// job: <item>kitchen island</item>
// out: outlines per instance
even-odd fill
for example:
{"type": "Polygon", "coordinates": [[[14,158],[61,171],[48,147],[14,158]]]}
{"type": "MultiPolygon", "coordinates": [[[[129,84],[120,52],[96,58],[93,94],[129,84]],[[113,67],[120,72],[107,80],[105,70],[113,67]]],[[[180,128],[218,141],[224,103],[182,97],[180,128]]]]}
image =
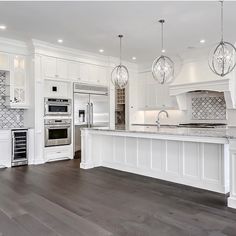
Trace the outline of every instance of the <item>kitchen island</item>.
{"type": "Polygon", "coordinates": [[[221,193],[225,194],[230,192],[230,197],[228,202],[229,206],[236,208],[236,183],[235,179],[236,161],[236,134],[235,129],[215,128],[217,129],[202,129],[180,128],[175,127],[169,128],[148,127],[135,127],[129,130],[93,129],[82,129],[82,155],[81,168],[86,169],[101,166],[120,170],[165,180],[221,193]]]}

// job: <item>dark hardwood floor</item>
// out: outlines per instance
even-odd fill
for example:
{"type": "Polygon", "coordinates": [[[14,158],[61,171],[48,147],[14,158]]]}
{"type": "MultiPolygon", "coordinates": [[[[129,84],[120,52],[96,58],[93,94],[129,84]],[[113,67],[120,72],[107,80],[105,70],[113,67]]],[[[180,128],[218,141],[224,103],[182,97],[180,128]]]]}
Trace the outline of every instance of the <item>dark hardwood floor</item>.
{"type": "Polygon", "coordinates": [[[225,196],[184,186],[172,184],[167,182],[104,168],[97,168],[89,170],[79,169],[79,160],[71,160],[35,166],[29,166],[0,170],[0,235],[21,236],[35,236],[42,235],[85,236],[113,235],[126,236],[196,236],[221,236],[225,235],[236,236],[236,212],[226,207],[225,196]]]}

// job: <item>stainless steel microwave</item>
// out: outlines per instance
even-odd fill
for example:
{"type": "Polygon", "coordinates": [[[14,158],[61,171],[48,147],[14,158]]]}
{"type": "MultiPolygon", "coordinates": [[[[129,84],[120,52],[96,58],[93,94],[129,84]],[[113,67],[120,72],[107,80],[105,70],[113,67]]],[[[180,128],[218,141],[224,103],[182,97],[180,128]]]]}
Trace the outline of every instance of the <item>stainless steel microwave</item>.
{"type": "Polygon", "coordinates": [[[72,103],[71,99],[67,99],[49,98],[45,98],[44,103],[45,109],[45,113],[44,111],[45,116],[69,116],[71,115],[72,107],[72,103]]]}

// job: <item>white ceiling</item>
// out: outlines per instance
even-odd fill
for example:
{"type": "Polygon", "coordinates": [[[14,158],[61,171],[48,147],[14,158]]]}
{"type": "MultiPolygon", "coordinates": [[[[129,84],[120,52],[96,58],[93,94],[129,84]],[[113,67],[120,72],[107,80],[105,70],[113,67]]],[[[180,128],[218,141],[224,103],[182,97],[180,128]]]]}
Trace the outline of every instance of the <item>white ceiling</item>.
{"type": "MultiPolygon", "coordinates": [[[[215,43],[219,40],[220,6],[219,2],[215,1],[199,1],[149,2],[145,1],[129,2],[44,2],[0,2],[0,24],[6,24],[7,30],[0,32],[0,37],[8,37],[20,40],[29,40],[33,38],[53,43],[57,43],[57,38],[63,38],[64,41],[63,46],[75,48],[86,51],[97,53],[101,47],[105,50],[104,55],[119,56],[119,45],[117,37],[118,34],[124,34],[124,58],[131,61],[132,56],[137,57],[137,63],[144,63],[148,61],[152,61],[159,53],[160,47],[160,27],[157,21],[162,18],[166,19],[165,30],[166,48],[167,54],[174,54],[179,53],[184,50],[189,46],[200,47],[199,39],[206,38],[206,45],[215,43]]],[[[236,20],[236,2],[231,2],[225,1],[225,39],[235,42],[236,36],[236,30],[235,26],[236,20]]]]}

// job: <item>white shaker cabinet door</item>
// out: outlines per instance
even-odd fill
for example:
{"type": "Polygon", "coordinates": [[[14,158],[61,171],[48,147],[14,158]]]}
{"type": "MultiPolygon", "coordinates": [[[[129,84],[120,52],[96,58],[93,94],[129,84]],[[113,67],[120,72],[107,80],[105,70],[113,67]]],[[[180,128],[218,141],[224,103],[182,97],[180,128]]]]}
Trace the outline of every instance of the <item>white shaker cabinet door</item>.
{"type": "Polygon", "coordinates": [[[78,81],[82,80],[80,78],[80,63],[75,61],[69,61],[68,64],[68,79],[71,80],[78,81]]]}
{"type": "Polygon", "coordinates": [[[90,82],[92,76],[91,75],[91,65],[84,63],[80,63],[80,81],[82,82],[89,83],[89,80],[90,82]]]}
{"type": "Polygon", "coordinates": [[[43,73],[44,77],[52,78],[56,78],[57,76],[57,59],[52,57],[43,57],[43,73]]]}
{"type": "Polygon", "coordinates": [[[7,131],[0,131],[0,148],[1,152],[0,159],[0,168],[5,167],[10,167],[11,165],[11,133],[8,129],[7,131]]]}
{"type": "Polygon", "coordinates": [[[61,59],[57,59],[57,70],[56,77],[58,77],[60,79],[68,79],[68,61],[66,60],[61,59]]]}
{"type": "Polygon", "coordinates": [[[108,75],[107,68],[103,66],[92,65],[91,68],[91,82],[94,84],[103,85],[107,85],[108,81],[107,80],[108,75]]]}

